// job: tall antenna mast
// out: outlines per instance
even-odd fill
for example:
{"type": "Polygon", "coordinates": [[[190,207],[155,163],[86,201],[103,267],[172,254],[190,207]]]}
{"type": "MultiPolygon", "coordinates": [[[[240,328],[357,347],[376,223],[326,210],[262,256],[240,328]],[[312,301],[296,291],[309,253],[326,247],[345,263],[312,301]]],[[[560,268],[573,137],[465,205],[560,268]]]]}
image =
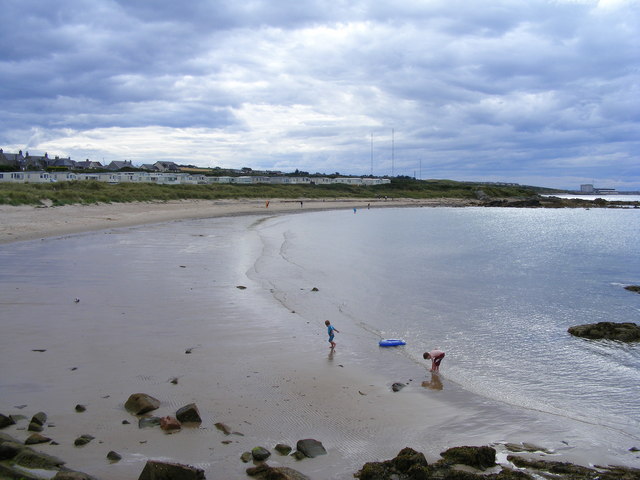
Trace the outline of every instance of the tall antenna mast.
{"type": "Polygon", "coordinates": [[[394,130],[392,127],[392,172],[391,170],[392,178],[394,175],[394,130]]]}
{"type": "Polygon", "coordinates": [[[373,132],[371,132],[371,169],[370,173],[372,177],[373,175],[373,132]]]}

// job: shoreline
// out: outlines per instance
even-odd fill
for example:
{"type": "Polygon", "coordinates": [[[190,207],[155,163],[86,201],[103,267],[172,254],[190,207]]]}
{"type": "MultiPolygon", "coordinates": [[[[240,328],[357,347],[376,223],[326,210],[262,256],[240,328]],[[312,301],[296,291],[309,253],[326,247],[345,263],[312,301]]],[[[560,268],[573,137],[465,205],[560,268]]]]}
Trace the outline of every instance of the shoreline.
{"type": "Polygon", "coordinates": [[[271,199],[267,208],[265,200],[241,199],[226,199],[224,200],[187,200],[163,202],[143,202],[82,205],[48,206],[37,207],[0,205],[0,244],[103,230],[191,219],[199,219],[246,215],[265,215],[299,213],[311,211],[351,209],[410,207],[461,207],[479,205],[478,201],[463,199],[303,199],[298,200],[280,199],[271,199]]]}

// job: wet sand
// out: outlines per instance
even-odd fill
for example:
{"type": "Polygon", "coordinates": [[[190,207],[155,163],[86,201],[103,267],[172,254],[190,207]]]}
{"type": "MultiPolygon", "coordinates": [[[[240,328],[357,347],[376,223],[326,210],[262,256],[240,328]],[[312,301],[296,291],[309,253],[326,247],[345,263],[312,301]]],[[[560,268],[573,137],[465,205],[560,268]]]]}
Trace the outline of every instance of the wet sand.
{"type": "MultiPolygon", "coordinates": [[[[390,458],[406,445],[424,452],[431,462],[447,447],[466,444],[479,445],[503,441],[536,443],[560,451],[569,461],[607,463],[608,453],[600,444],[593,452],[571,448],[580,439],[580,429],[568,430],[554,418],[544,418],[466,394],[442,375],[443,391],[421,386],[431,379],[424,365],[408,364],[389,351],[389,371],[376,372],[354,362],[347,352],[359,331],[353,326],[341,324],[336,353],[329,352],[324,326],[282,307],[265,288],[247,276],[261,250],[260,242],[246,233],[265,216],[265,204],[256,200],[43,208],[1,207],[0,293],[3,315],[0,351],[0,413],[29,417],[3,432],[25,440],[28,418],[42,410],[49,415],[49,424],[42,433],[58,442],[35,447],[67,461],[69,467],[111,480],[137,478],[147,459],[181,462],[204,469],[208,478],[244,478],[247,466],[239,456],[259,444],[273,452],[268,464],[289,466],[319,480],[350,478],[365,462],[390,458]],[[139,392],[151,394],[162,402],[154,416],[174,415],[177,409],[192,402],[197,404],[204,422],[168,436],[158,428],[138,429],[137,419],[122,408],[129,395],[139,392]],[[317,438],[327,447],[328,455],[298,462],[272,451],[277,442],[293,445],[302,438],[317,438]],[[84,433],[96,438],[83,448],[73,447],[73,440],[84,433]],[[105,457],[111,449],[123,455],[122,461],[112,464],[105,457]],[[401,392],[394,393],[389,386],[397,380],[409,383],[401,392]],[[214,426],[221,421],[235,433],[226,435],[214,426]],[[86,405],[86,412],[75,412],[76,404],[86,405]],[[179,221],[172,229],[162,223],[179,221]],[[15,240],[43,240],[10,243],[15,240]],[[198,220],[218,216],[218,220],[198,220]]],[[[366,208],[368,202],[289,202],[271,201],[267,215],[332,208],[366,208]]],[[[389,200],[379,206],[412,206],[420,203],[389,200]]],[[[308,284],[296,289],[311,291],[308,284]]]]}

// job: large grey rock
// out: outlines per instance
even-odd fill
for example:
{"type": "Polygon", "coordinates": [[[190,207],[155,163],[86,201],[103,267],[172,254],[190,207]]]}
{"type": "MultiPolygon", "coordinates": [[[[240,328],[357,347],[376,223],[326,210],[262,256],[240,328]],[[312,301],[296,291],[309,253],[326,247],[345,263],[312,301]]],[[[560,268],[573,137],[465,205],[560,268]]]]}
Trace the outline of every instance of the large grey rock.
{"type": "Polygon", "coordinates": [[[14,459],[15,463],[21,466],[29,468],[35,468],[48,469],[52,470],[61,467],[65,462],[59,458],[39,452],[34,451],[28,448],[24,448],[18,454],[14,459]]]}
{"type": "Polygon", "coordinates": [[[146,464],[138,479],[139,480],[203,480],[206,478],[203,470],[186,465],[149,460],[146,464]]]}
{"type": "Polygon", "coordinates": [[[147,394],[141,393],[137,393],[131,395],[128,399],[125,404],[125,409],[135,415],[141,415],[159,408],[160,404],[159,400],[147,394]]]}
{"type": "Polygon", "coordinates": [[[31,445],[45,443],[49,442],[52,440],[50,438],[43,435],[39,433],[32,433],[25,441],[25,445],[31,445]]]}
{"type": "Polygon", "coordinates": [[[252,456],[254,460],[259,461],[265,461],[271,454],[266,448],[259,446],[258,447],[254,447],[251,451],[252,456]]]}
{"type": "Polygon", "coordinates": [[[314,439],[304,439],[298,441],[296,447],[299,452],[303,453],[306,457],[313,458],[320,455],[325,455],[327,452],[322,443],[314,439]]]}
{"type": "Polygon", "coordinates": [[[193,402],[181,408],[176,412],[176,419],[182,423],[201,423],[202,421],[197,407],[193,402]]]}
{"type": "Polygon", "coordinates": [[[248,468],[246,471],[247,475],[260,479],[269,480],[309,480],[311,478],[295,470],[288,467],[271,467],[265,463],[254,467],[248,468]]]}
{"type": "Polygon", "coordinates": [[[15,424],[14,420],[11,417],[0,414],[0,429],[2,429],[15,424]]]}
{"type": "Polygon", "coordinates": [[[47,414],[43,412],[39,412],[32,416],[31,423],[35,423],[43,427],[47,420],[47,414]]]}

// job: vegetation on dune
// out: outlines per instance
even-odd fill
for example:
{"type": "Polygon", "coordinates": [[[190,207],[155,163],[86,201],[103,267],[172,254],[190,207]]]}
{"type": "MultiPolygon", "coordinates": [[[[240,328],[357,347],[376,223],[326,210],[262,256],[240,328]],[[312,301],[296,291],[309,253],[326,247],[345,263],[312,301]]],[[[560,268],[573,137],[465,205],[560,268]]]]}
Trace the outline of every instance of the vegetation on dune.
{"type": "Polygon", "coordinates": [[[204,199],[208,200],[242,198],[283,198],[287,199],[346,198],[373,198],[386,196],[390,198],[476,198],[479,190],[492,197],[520,197],[535,196],[536,192],[530,187],[473,184],[443,180],[418,181],[414,179],[401,177],[393,179],[388,185],[362,186],[341,184],[321,185],[280,185],[258,184],[160,185],[148,183],[112,184],[90,181],[82,181],[24,184],[0,183],[0,204],[21,205],[40,205],[48,201],[57,206],[68,204],[119,203],[147,201],[165,201],[187,199],[204,199]]]}

